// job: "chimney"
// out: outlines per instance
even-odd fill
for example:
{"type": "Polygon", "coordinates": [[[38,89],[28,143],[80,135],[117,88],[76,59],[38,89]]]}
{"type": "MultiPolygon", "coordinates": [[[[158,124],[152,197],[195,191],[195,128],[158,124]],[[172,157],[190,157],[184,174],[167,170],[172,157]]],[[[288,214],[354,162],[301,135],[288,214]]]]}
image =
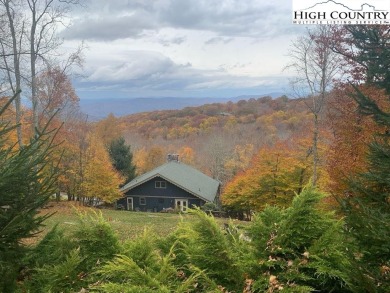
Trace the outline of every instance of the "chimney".
{"type": "Polygon", "coordinates": [[[174,161],[179,162],[179,155],[177,154],[168,154],[167,157],[167,161],[169,162],[174,161]]]}

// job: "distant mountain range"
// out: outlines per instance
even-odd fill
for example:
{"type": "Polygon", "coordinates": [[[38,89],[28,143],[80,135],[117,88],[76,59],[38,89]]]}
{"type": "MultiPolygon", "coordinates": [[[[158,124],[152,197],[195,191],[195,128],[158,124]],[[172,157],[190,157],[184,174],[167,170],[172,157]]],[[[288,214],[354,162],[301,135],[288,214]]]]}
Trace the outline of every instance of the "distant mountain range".
{"type": "Polygon", "coordinates": [[[260,94],[258,95],[245,95],[229,98],[184,98],[172,97],[150,98],[111,98],[92,100],[81,100],[80,105],[82,112],[88,115],[90,121],[96,121],[104,118],[111,113],[118,117],[131,114],[143,112],[147,112],[159,110],[177,110],[192,106],[197,106],[214,103],[225,103],[229,101],[236,102],[240,100],[247,100],[251,98],[257,98],[267,96],[274,98],[284,95],[282,93],[273,92],[275,93],[260,94]]]}

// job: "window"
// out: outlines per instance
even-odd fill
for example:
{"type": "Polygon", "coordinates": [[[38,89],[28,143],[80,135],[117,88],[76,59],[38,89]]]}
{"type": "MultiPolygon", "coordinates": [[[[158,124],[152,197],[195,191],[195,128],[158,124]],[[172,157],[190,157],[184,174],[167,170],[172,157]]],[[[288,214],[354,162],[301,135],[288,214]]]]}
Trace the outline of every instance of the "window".
{"type": "Polygon", "coordinates": [[[142,205],[146,205],[146,198],[144,197],[140,197],[139,200],[139,204],[142,205]]]}
{"type": "Polygon", "coordinates": [[[155,188],[166,188],[166,181],[155,181],[155,188]]]}

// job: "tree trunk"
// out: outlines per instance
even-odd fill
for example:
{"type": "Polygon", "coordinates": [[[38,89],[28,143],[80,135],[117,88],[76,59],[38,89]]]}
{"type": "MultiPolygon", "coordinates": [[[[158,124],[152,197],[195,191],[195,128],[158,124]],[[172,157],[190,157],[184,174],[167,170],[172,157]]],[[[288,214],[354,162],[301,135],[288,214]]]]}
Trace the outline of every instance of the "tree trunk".
{"type": "MultiPolygon", "coordinates": [[[[5,6],[7,13],[7,17],[8,17],[12,40],[14,68],[15,82],[15,87],[12,87],[15,95],[16,93],[15,102],[15,117],[17,128],[17,136],[19,147],[22,148],[23,146],[21,119],[21,98],[20,94],[21,90],[21,85],[20,62],[20,54],[18,53],[17,40],[15,28],[9,1],[5,1],[5,6]]],[[[12,85],[12,81],[9,75],[10,83],[12,85]]],[[[8,74],[10,74],[9,71],[8,69],[8,74]]]]}
{"type": "Polygon", "coordinates": [[[37,59],[35,48],[35,35],[37,22],[36,17],[35,3],[33,3],[31,7],[32,17],[31,29],[30,36],[30,59],[31,81],[31,97],[32,103],[33,121],[32,126],[34,135],[36,134],[39,129],[38,120],[38,104],[36,92],[36,57],[37,59]]]}
{"type": "Polygon", "coordinates": [[[316,187],[317,183],[317,179],[318,177],[317,173],[318,163],[318,143],[319,129],[319,125],[318,116],[315,112],[314,117],[314,121],[313,140],[313,173],[312,186],[315,187],[316,187]]]}

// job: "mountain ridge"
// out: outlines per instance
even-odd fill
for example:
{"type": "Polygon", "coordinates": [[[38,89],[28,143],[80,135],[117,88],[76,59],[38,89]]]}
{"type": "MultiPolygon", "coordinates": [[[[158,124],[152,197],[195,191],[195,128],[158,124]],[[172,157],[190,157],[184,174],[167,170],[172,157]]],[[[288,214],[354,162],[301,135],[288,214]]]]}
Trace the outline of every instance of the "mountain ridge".
{"type": "Polygon", "coordinates": [[[192,98],[170,97],[160,97],[138,98],[109,98],[93,100],[80,100],[80,107],[82,112],[88,115],[89,120],[97,121],[103,119],[111,113],[118,117],[144,112],[149,112],[161,110],[179,110],[187,107],[200,106],[206,104],[233,102],[236,102],[240,100],[247,100],[251,98],[258,98],[266,96],[270,96],[274,98],[284,95],[282,92],[274,92],[272,93],[254,95],[241,95],[236,97],[226,98],[192,98]]]}

